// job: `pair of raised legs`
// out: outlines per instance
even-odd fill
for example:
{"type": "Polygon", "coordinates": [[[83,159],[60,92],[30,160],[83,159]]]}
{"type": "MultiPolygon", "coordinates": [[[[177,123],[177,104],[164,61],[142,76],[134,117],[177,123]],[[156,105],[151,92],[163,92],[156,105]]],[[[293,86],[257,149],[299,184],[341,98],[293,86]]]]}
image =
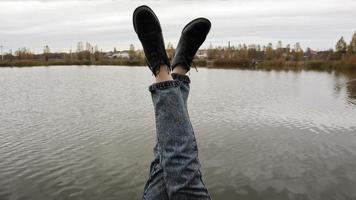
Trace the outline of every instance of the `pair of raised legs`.
{"type": "Polygon", "coordinates": [[[156,82],[149,87],[152,97],[155,112],[156,132],[157,137],[156,144],[154,148],[154,159],[151,164],[149,178],[144,189],[143,199],[148,200],[206,200],[211,199],[207,189],[204,184],[200,168],[201,166],[198,157],[198,150],[194,132],[189,117],[187,107],[187,102],[190,86],[190,78],[184,74],[189,71],[194,56],[196,52],[205,39],[210,29],[210,23],[207,19],[201,18],[195,20],[190,23],[183,29],[181,38],[178,44],[175,55],[171,66],[165,51],[161,28],[158,20],[156,16],[150,8],[146,6],[140,6],[135,11],[133,17],[134,28],[142,44],[149,67],[156,78],[156,82]]]}

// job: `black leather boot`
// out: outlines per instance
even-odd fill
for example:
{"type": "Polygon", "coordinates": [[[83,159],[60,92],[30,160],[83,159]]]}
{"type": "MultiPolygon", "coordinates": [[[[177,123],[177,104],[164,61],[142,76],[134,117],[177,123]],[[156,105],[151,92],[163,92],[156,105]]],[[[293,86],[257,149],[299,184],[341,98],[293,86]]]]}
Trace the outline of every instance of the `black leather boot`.
{"type": "Polygon", "coordinates": [[[169,71],[170,69],[170,63],[167,54],[165,50],[164,39],[163,41],[162,31],[159,20],[152,10],[147,6],[140,6],[136,8],[133,14],[133,24],[136,34],[137,32],[138,37],[142,44],[148,65],[150,69],[155,76],[158,74],[161,64],[167,65],[169,71]]]}
{"type": "Polygon", "coordinates": [[[211,24],[209,20],[205,18],[199,18],[192,21],[186,25],[182,31],[181,37],[177,46],[175,53],[175,55],[172,62],[172,69],[178,65],[180,65],[184,67],[187,71],[187,73],[190,69],[193,60],[195,55],[199,48],[205,40],[208,33],[209,33],[211,26],[211,24]]]}

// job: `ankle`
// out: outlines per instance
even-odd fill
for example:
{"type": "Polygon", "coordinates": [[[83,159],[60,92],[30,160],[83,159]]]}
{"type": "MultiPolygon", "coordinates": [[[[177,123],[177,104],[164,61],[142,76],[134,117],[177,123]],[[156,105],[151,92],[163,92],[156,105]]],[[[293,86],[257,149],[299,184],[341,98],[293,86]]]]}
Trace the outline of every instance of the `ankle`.
{"type": "Polygon", "coordinates": [[[188,72],[187,71],[183,66],[179,65],[178,65],[174,67],[173,73],[184,75],[188,72]]]}
{"type": "Polygon", "coordinates": [[[170,74],[171,74],[168,66],[166,65],[160,65],[159,69],[156,74],[156,83],[161,82],[172,80],[173,80],[170,74]]]}

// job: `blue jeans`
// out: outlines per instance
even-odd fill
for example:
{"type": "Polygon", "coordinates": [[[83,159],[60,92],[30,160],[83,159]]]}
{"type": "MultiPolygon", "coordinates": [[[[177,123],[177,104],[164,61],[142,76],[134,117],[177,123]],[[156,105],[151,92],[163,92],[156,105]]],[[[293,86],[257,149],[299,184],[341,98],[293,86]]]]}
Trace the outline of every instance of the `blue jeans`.
{"type": "Polygon", "coordinates": [[[172,74],[173,80],[154,84],[149,87],[152,97],[155,113],[157,142],[154,148],[154,159],[151,164],[149,178],[144,189],[143,200],[211,200],[210,196],[203,182],[200,169],[201,165],[198,159],[198,150],[193,128],[190,121],[187,109],[187,100],[189,93],[189,88],[190,80],[188,76],[176,74],[172,74]]]}

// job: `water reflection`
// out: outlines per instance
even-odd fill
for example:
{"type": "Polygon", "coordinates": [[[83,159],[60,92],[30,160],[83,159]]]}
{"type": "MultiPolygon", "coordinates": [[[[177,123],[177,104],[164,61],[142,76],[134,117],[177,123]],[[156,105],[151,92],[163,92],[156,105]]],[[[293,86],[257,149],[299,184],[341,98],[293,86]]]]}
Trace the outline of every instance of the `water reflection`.
{"type": "MultiPolygon", "coordinates": [[[[192,73],[192,92],[189,101],[190,115],[196,131],[205,178],[214,199],[352,199],[356,198],[354,187],[356,183],[356,135],[355,76],[350,74],[315,72],[302,72],[200,69],[198,73],[192,73]]],[[[154,123],[151,99],[146,87],[152,80],[152,76],[147,69],[138,67],[76,67],[27,68],[0,68],[0,199],[140,199],[144,183],[146,181],[154,138],[154,123]]]]}
{"type": "Polygon", "coordinates": [[[335,75],[336,78],[335,79],[337,80],[335,85],[335,89],[338,90],[346,89],[346,92],[348,96],[348,101],[353,104],[356,104],[356,72],[336,72],[335,75]]]}
{"type": "Polygon", "coordinates": [[[354,103],[355,105],[356,103],[356,79],[352,79],[354,80],[349,80],[351,81],[347,82],[346,90],[347,88],[348,95],[350,99],[350,101],[354,103]]]}

